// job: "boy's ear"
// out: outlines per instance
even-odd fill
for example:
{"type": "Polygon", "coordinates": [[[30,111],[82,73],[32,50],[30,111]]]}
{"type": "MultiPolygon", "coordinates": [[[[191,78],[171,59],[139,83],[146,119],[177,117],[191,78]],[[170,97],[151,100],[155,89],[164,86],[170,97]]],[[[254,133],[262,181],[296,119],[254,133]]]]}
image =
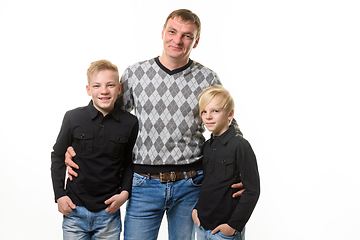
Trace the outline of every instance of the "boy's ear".
{"type": "Polygon", "coordinates": [[[234,110],[232,109],[229,114],[228,116],[228,120],[231,121],[233,119],[234,115],[234,110]]]}
{"type": "Polygon", "coordinates": [[[90,89],[90,88],[87,84],[86,86],[86,90],[89,96],[91,96],[90,89]]]}

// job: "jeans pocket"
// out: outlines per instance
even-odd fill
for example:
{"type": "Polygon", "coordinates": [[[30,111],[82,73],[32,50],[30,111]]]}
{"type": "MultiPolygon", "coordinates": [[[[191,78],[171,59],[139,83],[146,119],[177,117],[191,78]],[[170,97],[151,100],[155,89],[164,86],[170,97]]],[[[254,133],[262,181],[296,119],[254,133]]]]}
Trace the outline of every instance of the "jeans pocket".
{"type": "Polygon", "coordinates": [[[193,186],[200,187],[202,183],[203,177],[203,172],[204,171],[201,170],[197,171],[197,176],[194,177],[189,179],[189,180],[193,186]]]}
{"type": "Polygon", "coordinates": [[[132,185],[133,187],[140,186],[146,181],[146,177],[136,173],[133,174],[133,178],[132,185]]]}
{"type": "Polygon", "coordinates": [[[220,238],[223,239],[237,239],[235,237],[236,233],[235,231],[234,235],[226,235],[224,234],[220,231],[217,233],[220,238]]]}

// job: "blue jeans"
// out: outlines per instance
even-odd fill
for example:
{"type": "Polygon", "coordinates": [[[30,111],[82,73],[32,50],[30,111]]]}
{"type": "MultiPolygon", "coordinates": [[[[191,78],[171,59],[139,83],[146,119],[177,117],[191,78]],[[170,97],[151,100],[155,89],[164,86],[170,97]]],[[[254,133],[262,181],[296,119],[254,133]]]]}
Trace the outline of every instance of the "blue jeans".
{"type": "Polygon", "coordinates": [[[88,211],[85,207],[77,206],[76,205],[76,209],[72,210],[69,215],[64,215],[63,222],[63,239],[66,240],[96,240],[94,239],[119,240],[120,238],[121,228],[120,209],[114,213],[109,213],[105,210],[94,212],[88,211]]]}
{"type": "Polygon", "coordinates": [[[131,197],[128,201],[126,211],[124,229],[124,240],[157,240],[160,225],[165,211],[167,216],[169,240],[190,240],[195,238],[195,233],[194,226],[191,215],[192,210],[198,200],[202,178],[203,176],[202,171],[198,171],[198,176],[194,178],[185,179],[167,183],[162,183],[157,179],[151,178],[134,173],[131,197]]]}
{"type": "Polygon", "coordinates": [[[237,231],[235,231],[234,235],[230,236],[224,234],[219,231],[213,235],[211,232],[213,231],[211,230],[205,230],[202,226],[198,227],[195,223],[195,227],[197,236],[197,240],[239,240],[245,240],[245,226],[241,233],[240,233],[237,231]]]}

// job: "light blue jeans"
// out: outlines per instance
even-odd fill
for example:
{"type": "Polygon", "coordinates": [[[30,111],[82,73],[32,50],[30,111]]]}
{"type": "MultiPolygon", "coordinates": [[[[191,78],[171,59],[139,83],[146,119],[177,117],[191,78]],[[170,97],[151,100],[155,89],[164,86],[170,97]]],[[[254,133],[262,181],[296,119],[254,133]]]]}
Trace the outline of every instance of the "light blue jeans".
{"type": "Polygon", "coordinates": [[[214,234],[213,236],[212,232],[211,234],[212,230],[205,230],[202,226],[198,227],[195,223],[195,227],[197,236],[197,240],[239,240],[245,240],[245,226],[241,233],[240,233],[237,231],[231,236],[226,235],[220,232],[220,231],[214,234]]]}
{"type": "Polygon", "coordinates": [[[162,183],[157,179],[151,178],[134,173],[131,197],[128,201],[126,211],[124,227],[124,240],[157,240],[160,225],[164,214],[166,211],[168,226],[168,240],[190,240],[195,238],[195,233],[194,226],[191,215],[192,210],[198,200],[203,173],[202,171],[198,171],[198,177],[186,179],[167,183],[162,183]]]}
{"type": "Polygon", "coordinates": [[[76,206],[76,209],[72,210],[69,215],[64,215],[63,222],[63,240],[93,240],[97,239],[102,240],[119,240],[120,238],[121,228],[120,209],[114,213],[109,213],[105,210],[97,212],[93,212],[89,211],[84,207],[76,206]]]}

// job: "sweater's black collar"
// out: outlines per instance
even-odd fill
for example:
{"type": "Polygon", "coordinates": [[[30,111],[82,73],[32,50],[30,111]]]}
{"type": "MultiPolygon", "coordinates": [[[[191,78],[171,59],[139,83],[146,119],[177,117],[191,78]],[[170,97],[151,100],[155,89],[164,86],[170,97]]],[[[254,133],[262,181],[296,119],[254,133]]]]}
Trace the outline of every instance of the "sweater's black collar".
{"type": "Polygon", "coordinates": [[[188,68],[193,62],[190,58],[189,61],[185,66],[172,70],[170,70],[163,65],[161,63],[158,56],[154,59],[155,61],[161,69],[167,73],[167,74],[172,75],[180,72],[188,68]]]}

